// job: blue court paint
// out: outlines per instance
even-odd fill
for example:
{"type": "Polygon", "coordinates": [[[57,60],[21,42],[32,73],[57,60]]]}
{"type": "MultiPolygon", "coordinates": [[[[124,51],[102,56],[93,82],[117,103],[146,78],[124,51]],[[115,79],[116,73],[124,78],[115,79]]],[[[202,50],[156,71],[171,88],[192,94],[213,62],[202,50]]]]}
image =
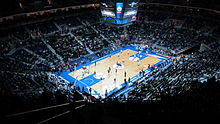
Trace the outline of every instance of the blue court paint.
{"type": "Polygon", "coordinates": [[[94,78],[94,74],[92,74],[80,80],[82,82],[83,82],[89,86],[89,87],[99,82],[100,81],[102,80],[94,78]]]}
{"type": "Polygon", "coordinates": [[[129,57],[137,57],[141,60],[145,59],[145,58],[149,56],[143,53],[138,54],[140,53],[137,53],[129,57]],[[142,57],[139,56],[141,55],[142,57]]]}
{"type": "Polygon", "coordinates": [[[74,83],[72,82],[76,81],[76,79],[69,75],[70,71],[64,71],[66,72],[62,72],[60,75],[60,76],[71,83],[74,83]]]}

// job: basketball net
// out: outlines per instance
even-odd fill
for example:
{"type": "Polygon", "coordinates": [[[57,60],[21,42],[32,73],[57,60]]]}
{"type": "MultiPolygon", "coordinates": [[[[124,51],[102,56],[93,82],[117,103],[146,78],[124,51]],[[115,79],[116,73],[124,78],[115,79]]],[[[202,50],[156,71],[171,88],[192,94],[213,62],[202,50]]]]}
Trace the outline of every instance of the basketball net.
{"type": "Polygon", "coordinates": [[[84,74],[89,74],[89,69],[85,66],[82,67],[83,71],[82,73],[84,77],[84,74]]]}

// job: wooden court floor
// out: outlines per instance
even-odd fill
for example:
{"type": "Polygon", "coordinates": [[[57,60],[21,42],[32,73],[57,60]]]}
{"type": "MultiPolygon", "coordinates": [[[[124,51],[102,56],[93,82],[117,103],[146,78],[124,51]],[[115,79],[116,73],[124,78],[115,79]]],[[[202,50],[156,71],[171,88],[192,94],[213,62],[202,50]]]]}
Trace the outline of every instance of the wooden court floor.
{"type": "Polygon", "coordinates": [[[86,77],[96,72],[96,74],[101,73],[105,75],[106,76],[105,79],[104,79],[97,83],[91,86],[91,88],[102,94],[105,94],[106,90],[109,92],[123,83],[124,83],[125,75],[125,71],[126,73],[126,79],[127,81],[129,77],[131,78],[138,74],[142,70],[144,70],[148,68],[148,64],[153,65],[162,60],[151,56],[149,56],[141,60],[139,66],[137,61],[133,61],[129,60],[129,57],[137,53],[138,52],[128,49],[123,51],[118,54],[112,55],[112,56],[97,62],[96,64],[94,63],[88,66],[87,67],[89,71],[90,72],[83,75],[85,76],[81,76],[84,71],[83,69],[80,69],[70,73],[69,75],[77,79],[77,80],[81,80],[81,79],[86,77]],[[124,65],[124,68],[122,69],[117,69],[117,73],[116,74],[116,69],[112,67],[118,62],[124,65]],[[108,75],[108,70],[110,66],[111,70],[109,74],[108,75]],[[113,80],[116,79],[116,82],[113,80]],[[124,62],[121,61],[125,60],[124,61],[124,62]]]}

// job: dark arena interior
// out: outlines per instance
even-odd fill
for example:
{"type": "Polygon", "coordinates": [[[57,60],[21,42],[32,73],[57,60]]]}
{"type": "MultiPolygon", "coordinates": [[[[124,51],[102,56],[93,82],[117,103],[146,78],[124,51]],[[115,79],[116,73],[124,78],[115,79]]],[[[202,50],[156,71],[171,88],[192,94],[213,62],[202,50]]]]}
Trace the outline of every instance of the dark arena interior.
{"type": "Polygon", "coordinates": [[[0,9],[0,112],[0,124],[15,123],[37,123],[42,124],[46,123],[103,124],[131,124],[157,122],[191,122],[190,119],[199,122],[218,120],[220,116],[220,1],[216,0],[1,0],[0,9]]]}

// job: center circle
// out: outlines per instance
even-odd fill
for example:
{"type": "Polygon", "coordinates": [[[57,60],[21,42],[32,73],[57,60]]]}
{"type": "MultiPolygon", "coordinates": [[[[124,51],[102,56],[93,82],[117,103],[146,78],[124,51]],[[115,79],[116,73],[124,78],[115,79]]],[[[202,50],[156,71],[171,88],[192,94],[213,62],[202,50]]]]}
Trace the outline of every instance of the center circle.
{"type": "Polygon", "coordinates": [[[136,61],[141,60],[137,57],[130,57],[129,60],[132,61],[136,61]]]}

